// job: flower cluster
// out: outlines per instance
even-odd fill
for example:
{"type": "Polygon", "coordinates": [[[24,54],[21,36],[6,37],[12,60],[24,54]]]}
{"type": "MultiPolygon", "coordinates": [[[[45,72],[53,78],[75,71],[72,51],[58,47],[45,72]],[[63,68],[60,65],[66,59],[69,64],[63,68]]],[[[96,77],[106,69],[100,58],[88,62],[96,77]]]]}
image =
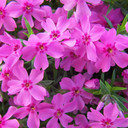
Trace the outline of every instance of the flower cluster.
{"type": "Polygon", "coordinates": [[[127,113],[122,112],[128,111],[123,103],[124,101],[128,107],[128,93],[127,89],[128,77],[128,55],[127,51],[128,45],[128,36],[127,38],[128,25],[127,21],[124,17],[119,8],[110,10],[110,7],[101,0],[60,0],[60,4],[64,7],[59,7],[53,12],[51,6],[43,4],[49,0],[14,0],[10,1],[2,0],[0,2],[0,63],[1,67],[0,74],[1,87],[0,92],[0,101],[3,105],[8,102],[8,110],[5,115],[5,108],[0,117],[0,128],[16,128],[21,127],[38,128],[42,127],[51,128],[101,128],[105,128],[128,127],[128,119],[127,113]],[[109,76],[112,71],[113,69],[112,78],[110,81],[110,76],[104,77],[108,73],[109,76]],[[115,74],[115,69],[120,71],[117,76],[115,74]],[[122,29],[125,30],[125,34],[122,34],[122,29]],[[124,77],[119,81],[122,76],[124,77]],[[124,68],[126,70],[120,70],[124,68]]]}

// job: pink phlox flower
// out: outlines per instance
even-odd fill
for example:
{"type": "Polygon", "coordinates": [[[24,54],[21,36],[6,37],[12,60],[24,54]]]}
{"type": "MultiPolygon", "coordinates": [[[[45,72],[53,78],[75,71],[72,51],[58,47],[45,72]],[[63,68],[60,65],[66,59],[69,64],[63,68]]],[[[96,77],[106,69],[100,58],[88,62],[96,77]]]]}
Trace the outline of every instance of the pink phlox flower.
{"type": "Polygon", "coordinates": [[[100,69],[102,69],[103,72],[107,72],[110,68],[110,66],[114,66],[116,62],[116,64],[120,67],[123,68],[127,66],[128,64],[128,54],[124,52],[121,51],[124,50],[127,46],[128,38],[124,36],[118,35],[116,37],[116,30],[113,28],[108,31],[107,31],[103,34],[101,38],[101,42],[96,42],[95,44],[98,50],[96,51],[100,52],[98,54],[98,59],[96,63],[96,67],[100,69]]]}
{"type": "Polygon", "coordinates": [[[98,67],[97,69],[95,65],[96,62],[95,62],[88,60],[87,60],[85,66],[84,67],[85,71],[86,69],[88,73],[91,74],[98,73],[99,71],[98,67]]]}
{"type": "Polygon", "coordinates": [[[65,8],[61,7],[58,7],[54,13],[52,13],[52,15],[50,17],[54,22],[56,25],[60,16],[67,17],[68,12],[63,9],[65,8]]]}
{"type": "MultiPolygon", "coordinates": [[[[76,50],[74,47],[72,48],[66,48],[64,49],[64,53],[62,57],[62,61],[60,63],[60,67],[64,69],[65,71],[69,71],[71,66],[72,66],[72,64],[76,62],[75,60],[79,59],[79,55],[77,55],[76,50]]],[[[77,63],[78,67],[79,65],[79,69],[80,71],[82,66],[77,63]]],[[[82,61],[77,61],[80,62],[82,61]]]]}
{"type": "Polygon", "coordinates": [[[6,65],[10,65],[10,66],[12,65],[13,66],[18,60],[21,54],[22,45],[20,40],[19,39],[15,39],[11,37],[8,33],[5,32],[3,36],[2,34],[0,37],[1,44],[0,51],[0,55],[3,59],[6,64],[6,65]]]}
{"type": "Polygon", "coordinates": [[[128,69],[127,69],[122,72],[123,80],[127,85],[128,83],[128,69]]]}
{"type": "Polygon", "coordinates": [[[15,75],[17,78],[18,79],[13,79],[9,81],[8,82],[9,89],[8,90],[8,94],[11,95],[17,94],[17,103],[21,105],[27,105],[31,103],[32,102],[32,98],[34,98],[34,99],[39,101],[44,100],[44,96],[46,96],[46,90],[45,88],[38,85],[36,84],[39,82],[43,79],[44,71],[40,70],[42,71],[36,69],[32,69],[29,76],[28,75],[28,74],[25,68],[20,66],[21,65],[16,65],[13,69],[12,71],[15,75]]]}
{"type": "Polygon", "coordinates": [[[53,57],[56,58],[60,58],[63,54],[63,47],[61,45],[54,41],[55,42],[48,43],[47,39],[44,38],[42,39],[39,38],[37,34],[37,36],[33,34],[33,35],[30,36],[28,40],[29,41],[24,41],[24,42],[27,46],[23,48],[22,53],[23,56],[21,57],[27,61],[30,61],[34,56],[35,58],[34,63],[34,67],[37,69],[43,68],[41,69],[45,70],[49,65],[48,60],[46,55],[48,54],[48,55],[53,57]]]}
{"type": "Polygon", "coordinates": [[[7,112],[3,117],[0,115],[0,128],[13,128],[11,127],[15,128],[19,128],[19,124],[20,125],[18,121],[15,119],[10,119],[8,118],[12,117],[16,110],[16,108],[12,106],[10,107],[9,108],[7,112]]]}
{"type": "Polygon", "coordinates": [[[90,26],[90,22],[88,17],[81,17],[80,20],[80,27],[75,27],[75,29],[72,33],[72,37],[73,37],[78,40],[80,41],[79,46],[81,50],[80,50],[81,52],[79,53],[81,57],[84,56],[86,56],[87,53],[87,57],[89,61],[90,60],[94,62],[96,62],[97,58],[97,52],[94,42],[98,41],[105,31],[105,28],[99,25],[90,26]],[[83,54],[80,53],[82,52],[83,54]]]}
{"type": "Polygon", "coordinates": [[[24,118],[28,115],[27,126],[30,128],[39,128],[40,126],[40,121],[38,112],[39,112],[44,109],[46,108],[50,108],[51,106],[51,104],[45,103],[40,103],[40,102],[33,99],[31,104],[28,105],[20,108],[15,111],[14,116],[19,119],[23,119],[24,118]]]}
{"type": "Polygon", "coordinates": [[[41,22],[42,21],[44,16],[45,16],[45,12],[44,10],[40,8],[40,6],[43,2],[45,0],[35,0],[37,1],[33,0],[15,0],[17,1],[13,1],[9,3],[7,9],[10,13],[11,16],[15,18],[17,18],[22,15],[22,19],[21,22],[24,29],[25,27],[24,17],[27,19],[31,27],[35,26],[34,25],[34,23],[32,17],[32,16],[37,20],[41,22]]]}
{"type": "Polygon", "coordinates": [[[66,128],[89,128],[89,124],[85,116],[81,114],[77,114],[77,116],[75,118],[75,127],[74,125],[70,125],[66,128]]]}
{"type": "Polygon", "coordinates": [[[1,0],[0,5],[0,30],[2,26],[3,25],[6,30],[9,31],[14,31],[16,27],[17,27],[15,22],[13,18],[12,17],[11,15],[10,17],[10,11],[8,11],[7,7],[8,9],[8,5],[6,5],[6,1],[8,0],[1,0]]]}
{"type": "MultiPolygon", "coordinates": [[[[2,71],[0,72],[0,81],[2,81],[2,84],[1,84],[1,89],[3,92],[6,92],[8,90],[9,87],[8,86],[7,84],[9,80],[14,79],[16,78],[12,71],[15,65],[12,65],[11,63],[7,63],[7,64],[5,64],[2,66],[2,71]],[[11,64],[11,65],[10,64],[11,64]]],[[[22,61],[18,61],[17,63],[22,66],[23,65],[23,62],[22,61]]]]}
{"type": "Polygon", "coordinates": [[[100,88],[100,84],[98,79],[93,79],[89,80],[85,82],[85,86],[86,88],[95,89],[99,89],[100,88]]]}
{"type": "Polygon", "coordinates": [[[43,121],[47,120],[47,119],[51,118],[48,122],[46,126],[48,128],[60,128],[60,124],[58,123],[58,119],[63,127],[67,127],[68,125],[68,123],[72,122],[73,119],[68,115],[65,113],[72,112],[74,109],[75,111],[75,106],[73,102],[71,103],[65,103],[65,99],[64,99],[63,95],[59,94],[55,94],[57,95],[54,95],[52,102],[53,108],[47,108],[39,112],[39,118],[43,121]]]}
{"type": "Polygon", "coordinates": [[[119,8],[115,9],[112,9],[107,16],[107,11],[109,7],[110,6],[108,6],[103,3],[103,4],[97,6],[93,6],[91,10],[92,14],[90,18],[90,22],[94,24],[100,24],[104,26],[105,27],[109,27],[108,24],[103,16],[106,16],[112,23],[115,28],[116,28],[118,23],[119,25],[123,19],[123,16],[120,9],[119,8]]]}
{"type": "Polygon", "coordinates": [[[72,47],[72,42],[74,46],[75,45],[75,41],[73,40],[74,41],[70,40],[72,41],[69,40],[67,44],[65,41],[66,40],[70,39],[71,34],[70,34],[68,29],[69,23],[68,19],[64,16],[60,16],[58,19],[57,23],[55,24],[53,20],[51,18],[47,18],[45,23],[43,20],[41,24],[42,26],[45,31],[46,32],[42,33],[39,34],[40,38],[45,35],[45,37],[50,41],[48,42],[55,41],[65,44],[69,46],[71,45],[72,47]]]}
{"type": "Polygon", "coordinates": [[[75,102],[76,104],[76,110],[80,110],[84,108],[85,104],[86,103],[87,103],[91,100],[92,96],[93,95],[89,93],[85,91],[84,92],[83,85],[84,87],[85,77],[83,75],[79,74],[77,75],[76,75],[71,79],[67,77],[62,78],[61,82],[60,83],[61,89],[67,90],[70,91],[64,94],[65,99],[65,103],[67,100],[67,102],[72,101],[70,102],[75,102]]]}
{"type": "Polygon", "coordinates": [[[70,10],[76,6],[76,10],[75,15],[76,15],[76,19],[79,20],[80,17],[84,15],[84,16],[87,15],[85,16],[90,16],[91,14],[91,12],[86,2],[90,3],[91,4],[95,5],[99,4],[101,0],[93,0],[95,1],[89,0],[61,0],[59,1],[65,5],[63,6],[65,10],[69,11],[70,10]]]}
{"type": "Polygon", "coordinates": [[[87,117],[90,121],[90,126],[93,128],[112,128],[121,127],[125,128],[123,127],[128,127],[128,118],[120,117],[118,119],[119,111],[117,105],[118,104],[114,104],[110,103],[104,107],[103,114],[102,114],[97,110],[93,110],[95,109],[91,108],[91,112],[89,112],[87,113],[87,117]]]}

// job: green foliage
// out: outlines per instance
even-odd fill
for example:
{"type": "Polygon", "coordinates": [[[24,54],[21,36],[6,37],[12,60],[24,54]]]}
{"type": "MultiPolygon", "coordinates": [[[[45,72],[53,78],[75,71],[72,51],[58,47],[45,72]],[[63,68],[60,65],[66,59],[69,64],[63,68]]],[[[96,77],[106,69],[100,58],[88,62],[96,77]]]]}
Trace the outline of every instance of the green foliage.
{"type": "Polygon", "coordinates": [[[29,23],[25,17],[24,18],[26,27],[28,31],[28,33],[24,33],[29,39],[29,37],[31,34],[35,34],[34,33],[29,23]]]}
{"type": "Polygon", "coordinates": [[[118,24],[117,29],[117,34],[124,34],[122,33],[126,32],[125,27],[125,25],[128,20],[128,14],[127,14],[124,19],[121,25],[118,24]]]}

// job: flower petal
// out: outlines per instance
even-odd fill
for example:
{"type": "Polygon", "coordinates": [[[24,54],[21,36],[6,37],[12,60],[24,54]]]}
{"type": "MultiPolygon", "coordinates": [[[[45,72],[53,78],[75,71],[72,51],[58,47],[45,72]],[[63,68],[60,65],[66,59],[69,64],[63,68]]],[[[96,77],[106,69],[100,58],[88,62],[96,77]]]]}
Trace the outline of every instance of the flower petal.
{"type": "Polygon", "coordinates": [[[34,65],[35,68],[38,69],[42,68],[44,71],[49,65],[48,60],[46,54],[44,53],[40,53],[38,52],[35,58],[34,65]]]}
{"type": "Polygon", "coordinates": [[[46,89],[43,87],[36,85],[34,85],[29,91],[31,95],[32,95],[34,99],[39,100],[44,100],[44,96],[46,96],[46,89]]]}
{"type": "Polygon", "coordinates": [[[40,124],[40,121],[38,116],[36,112],[30,112],[28,118],[27,122],[27,126],[30,128],[39,128],[40,124]]]}
{"type": "Polygon", "coordinates": [[[39,82],[43,79],[44,73],[44,71],[42,69],[41,71],[37,69],[32,69],[30,75],[30,79],[34,84],[35,82],[35,84],[39,82]]]}
{"type": "Polygon", "coordinates": [[[75,83],[69,78],[68,77],[64,77],[64,79],[63,77],[60,83],[61,88],[65,90],[72,90],[73,87],[75,87],[75,83]]]}
{"type": "Polygon", "coordinates": [[[21,91],[17,96],[17,102],[18,104],[26,106],[30,104],[31,102],[31,98],[32,98],[30,93],[26,90],[22,89],[21,91]]]}

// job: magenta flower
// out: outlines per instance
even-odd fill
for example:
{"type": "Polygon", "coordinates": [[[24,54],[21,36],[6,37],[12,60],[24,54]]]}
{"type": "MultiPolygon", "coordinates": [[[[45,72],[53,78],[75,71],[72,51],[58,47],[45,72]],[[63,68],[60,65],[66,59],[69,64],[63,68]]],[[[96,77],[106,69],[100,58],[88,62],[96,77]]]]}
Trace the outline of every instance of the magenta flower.
{"type": "Polygon", "coordinates": [[[46,39],[45,41],[45,38],[41,39],[37,36],[35,35],[31,35],[28,40],[29,41],[24,41],[24,42],[27,46],[23,48],[22,54],[24,55],[21,57],[27,61],[30,61],[35,55],[34,66],[34,67],[38,69],[42,68],[44,71],[49,65],[48,60],[46,54],[47,54],[55,58],[60,58],[63,54],[63,47],[59,44],[55,42],[48,43],[46,39]]]}
{"type": "Polygon", "coordinates": [[[92,96],[93,95],[83,90],[82,87],[84,86],[85,78],[83,75],[79,74],[75,76],[71,79],[67,77],[63,78],[62,79],[60,83],[61,88],[65,90],[69,90],[70,91],[64,94],[65,100],[65,101],[70,102],[68,101],[72,101],[76,103],[75,105],[77,110],[80,110],[84,108],[86,102],[87,103],[90,99],[91,101],[92,96]]]}
{"type": "Polygon", "coordinates": [[[17,94],[17,103],[21,104],[22,105],[29,105],[31,103],[32,99],[33,98],[40,101],[43,100],[44,100],[44,96],[46,96],[46,92],[45,88],[37,85],[37,83],[41,81],[43,79],[44,71],[36,70],[37,69],[32,69],[30,74],[28,77],[28,74],[26,70],[22,67],[18,65],[14,67],[12,72],[14,73],[17,78],[18,79],[13,79],[8,82],[9,90],[8,88],[8,93],[11,95],[17,94]]]}
{"type": "Polygon", "coordinates": [[[11,106],[10,108],[9,106],[8,112],[2,117],[0,114],[0,128],[18,128],[19,126],[19,122],[15,119],[8,119],[15,113],[16,109],[15,107],[11,106]]]}
{"type": "Polygon", "coordinates": [[[100,52],[97,54],[99,54],[98,59],[96,63],[96,67],[99,69],[102,69],[103,72],[107,72],[110,68],[110,66],[114,66],[116,62],[116,64],[120,67],[123,68],[127,66],[128,64],[128,54],[124,52],[121,51],[128,47],[128,38],[120,35],[116,36],[116,30],[114,29],[110,29],[110,30],[105,32],[102,36],[101,39],[101,44],[100,42],[96,42],[95,45],[96,45],[98,50],[96,51],[100,52]]]}
{"type": "Polygon", "coordinates": [[[91,4],[95,5],[99,4],[101,0],[60,0],[60,2],[64,4],[64,9],[68,11],[70,10],[76,6],[76,10],[75,15],[77,20],[81,19],[80,18],[80,17],[85,16],[90,16],[91,14],[91,12],[86,2],[90,3],[91,4]]]}
{"type": "Polygon", "coordinates": [[[30,128],[39,128],[40,126],[40,122],[39,118],[38,113],[39,112],[44,109],[52,107],[52,105],[47,103],[41,103],[38,101],[33,100],[32,103],[26,106],[20,108],[16,110],[14,116],[19,119],[23,119],[24,118],[28,115],[27,126],[30,128]]]}
{"type": "Polygon", "coordinates": [[[95,62],[96,62],[97,58],[97,53],[96,48],[94,44],[94,42],[98,41],[105,31],[105,28],[99,25],[93,25],[93,27],[91,27],[89,20],[89,18],[87,17],[84,17],[80,18],[80,23],[81,27],[75,27],[75,29],[72,33],[72,36],[76,39],[80,41],[78,45],[79,45],[79,53],[80,57],[86,56],[87,53],[87,59],[92,61],[95,62]]]}
{"type": "Polygon", "coordinates": [[[10,11],[6,8],[8,8],[8,4],[6,7],[6,1],[8,0],[1,0],[0,5],[0,30],[2,26],[3,25],[6,30],[9,31],[14,31],[16,27],[17,27],[15,22],[13,18],[12,17],[11,15],[10,17],[10,11]]]}
{"type": "Polygon", "coordinates": [[[123,71],[122,74],[124,83],[128,84],[128,69],[127,69],[123,71]]]}
{"type": "Polygon", "coordinates": [[[122,13],[121,14],[121,10],[120,8],[114,9],[111,10],[107,16],[106,13],[107,15],[107,11],[109,7],[110,6],[108,6],[103,3],[97,6],[92,6],[91,13],[92,14],[90,18],[90,22],[93,24],[100,24],[104,26],[105,27],[109,27],[108,24],[103,16],[103,15],[107,17],[112,23],[115,28],[117,27],[117,24],[120,24],[124,17],[122,13]]]}
{"type": "Polygon", "coordinates": [[[42,21],[41,26],[42,24],[42,26],[45,31],[44,33],[39,33],[38,36],[43,39],[44,38],[46,38],[49,42],[53,41],[57,41],[59,43],[64,44],[71,47],[75,45],[75,41],[73,40],[71,40],[69,39],[71,35],[69,32],[68,27],[69,27],[69,23],[68,19],[64,16],[60,16],[58,19],[56,25],[53,20],[49,18],[46,19],[46,22],[42,21]]]}
{"type": "Polygon", "coordinates": [[[20,56],[21,56],[21,52],[22,46],[21,41],[19,39],[15,39],[11,37],[8,33],[4,32],[4,35],[1,35],[0,38],[1,44],[0,51],[0,55],[3,59],[6,64],[7,65],[12,66],[18,61],[20,56]]]}
{"type": "Polygon", "coordinates": [[[63,95],[59,94],[55,95],[54,96],[52,102],[53,108],[48,108],[44,109],[39,112],[39,118],[43,121],[47,120],[47,119],[51,118],[48,122],[46,126],[48,128],[60,128],[60,126],[58,122],[58,120],[59,120],[63,127],[67,127],[69,122],[71,122],[73,119],[69,116],[66,114],[65,113],[71,112],[75,110],[75,106],[73,102],[71,103],[67,103],[66,105],[64,99],[63,95]]]}
{"type": "Polygon", "coordinates": [[[25,26],[24,17],[27,19],[31,27],[35,26],[34,25],[34,23],[32,17],[32,16],[36,19],[41,22],[42,21],[45,14],[44,12],[40,7],[40,6],[43,2],[45,0],[35,0],[37,1],[33,0],[16,0],[16,2],[14,1],[10,2],[8,5],[7,9],[10,13],[11,16],[15,18],[16,18],[22,15],[22,25],[24,29],[25,26]]]}
{"type": "Polygon", "coordinates": [[[91,108],[91,112],[89,112],[87,113],[87,117],[91,122],[90,121],[90,126],[93,128],[114,128],[121,127],[125,128],[123,127],[128,127],[128,118],[119,117],[118,119],[119,111],[117,107],[117,104],[115,104],[109,103],[108,105],[104,107],[103,114],[102,114],[97,110],[93,110],[95,109],[91,108]]]}
{"type": "MultiPolygon", "coordinates": [[[[60,2],[64,4],[64,9],[68,11],[72,9],[74,7],[75,7],[77,3],[81,1],[82,0],[60,0],[60,2]]],[[[99,4],[101,0],[93,0],[95,1],[91,0],[83,0],[86,2],[90,3],[94,5],[99,4]]],[[[87,6],[87,5],[86,4],[86,6],[87,6]]]]}

